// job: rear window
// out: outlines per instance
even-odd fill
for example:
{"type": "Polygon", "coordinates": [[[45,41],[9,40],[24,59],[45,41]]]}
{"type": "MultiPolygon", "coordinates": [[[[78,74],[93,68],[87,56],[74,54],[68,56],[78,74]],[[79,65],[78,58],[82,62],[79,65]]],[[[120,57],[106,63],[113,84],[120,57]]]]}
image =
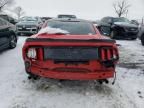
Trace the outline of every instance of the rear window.
{"type": "Polygon", "coordinates": [[[51,21],[49,22],[48,23],[48,27],[53,28],[60,29],[68,32],[69,34],[74,35],[92,35],[96,34],[96,33],[92,24],[87,22],[69,22],[55,21],[51,21]]]}
{"type": "Polygon", "coordinates": [[[58,15],[58,18],[76,18],[76,16],[72,15],[58,15]]]}

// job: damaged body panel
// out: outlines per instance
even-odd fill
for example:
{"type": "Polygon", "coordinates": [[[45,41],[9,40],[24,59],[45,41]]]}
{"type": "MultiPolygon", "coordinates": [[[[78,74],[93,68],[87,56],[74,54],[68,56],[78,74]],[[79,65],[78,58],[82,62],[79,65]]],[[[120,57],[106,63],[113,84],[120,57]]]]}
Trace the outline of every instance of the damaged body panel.
{"type": "Polygon", "coordinates": [[[91,25],[96,33],[92,35],[86,34],[79,35],[69,34],[63,35],[65,34],[39,34],[30,38],[27,39],[24,45],[23,50],[23,58],[25,63],[26,71],[31,75],[35,75],[48,78],[60,79],[77,80],[93,80],[104,79],[113,78],[115,73],[115,66],[119,58],[117,47],[114,40],[109,39],[103,36],[101,36],[97,29],[93,27],[92,23],[91,25]]]}

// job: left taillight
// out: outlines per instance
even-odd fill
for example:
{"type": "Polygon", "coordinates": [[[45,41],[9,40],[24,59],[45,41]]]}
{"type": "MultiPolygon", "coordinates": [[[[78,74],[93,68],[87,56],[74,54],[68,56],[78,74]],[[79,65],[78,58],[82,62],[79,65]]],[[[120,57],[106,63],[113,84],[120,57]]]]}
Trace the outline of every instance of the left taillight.
{"type": "Polygon", "coordinates": [[[27,57],[31,59],[36,59],[37,57],[37,52],[36,48],[29,48],[27,51],[27,57]]]}

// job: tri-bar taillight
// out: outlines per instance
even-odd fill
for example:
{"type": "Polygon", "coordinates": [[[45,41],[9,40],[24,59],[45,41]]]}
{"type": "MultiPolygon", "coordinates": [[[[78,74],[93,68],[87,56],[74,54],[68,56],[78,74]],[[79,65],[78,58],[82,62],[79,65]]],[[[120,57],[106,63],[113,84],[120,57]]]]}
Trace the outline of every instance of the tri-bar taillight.
{"type": "Polygon", "coordinates": [[[119,59],[118,50],[116,48],[110,47],[102,47],[100,48],[100,52],[101,58],[100,56],[101,61],[104,61],[115,60],[115,61],[119,59]]]}

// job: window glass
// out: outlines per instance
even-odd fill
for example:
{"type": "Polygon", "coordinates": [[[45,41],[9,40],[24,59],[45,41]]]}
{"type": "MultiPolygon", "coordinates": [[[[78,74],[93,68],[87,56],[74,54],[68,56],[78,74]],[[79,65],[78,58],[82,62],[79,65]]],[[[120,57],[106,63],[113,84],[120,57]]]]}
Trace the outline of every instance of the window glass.
{"type": "Polygon", "coordinates": [[[4,20],[0,18],[0,26],[8,25],[6,24],[8,23],[4,20]]]}
{"type": "Polygon", "coordinates": [[[126,22],[130,23],[130,21],[126,18],[114,18],[113,21],[116,22],[126,22]]]}
{"type": "Polygon", "coordinates": [[[65,22],[57,21],[52,21],[48,22],[48,27],[53,28],[57,28],[55,29],[59,28],[59,29],[67,31],[69,34],[76,35],[89,35],[96,34],[96,33],[92,24],[87,22],[69,22],[63,21],[65,22]]]}

